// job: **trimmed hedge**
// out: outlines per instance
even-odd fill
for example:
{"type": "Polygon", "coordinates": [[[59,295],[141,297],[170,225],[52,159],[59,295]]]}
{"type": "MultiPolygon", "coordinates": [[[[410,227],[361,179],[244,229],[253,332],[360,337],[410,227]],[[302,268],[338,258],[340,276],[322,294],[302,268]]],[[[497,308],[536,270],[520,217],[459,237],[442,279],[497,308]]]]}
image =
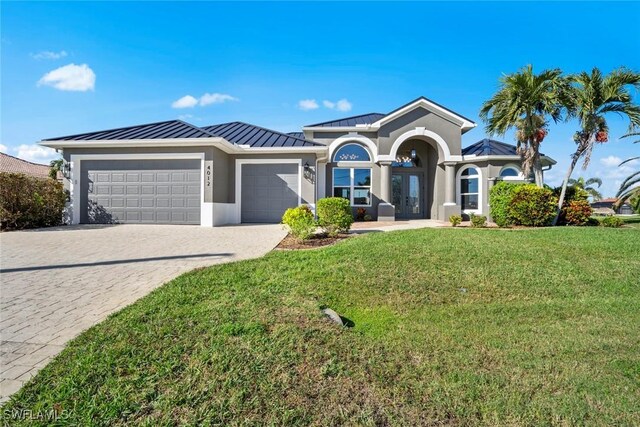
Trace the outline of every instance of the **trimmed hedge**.
{"type": "Polygon", "coordinates": [[[335,236],[341,232],[345,233],[348,232],[354,220],[349,200],[339,197],[330,197],[326,198],[323,198],[317,201],[316,211],[318,218],[318,224],[323,228],[324,228],[329,236],[335,236]]]}
{"type": "Polygon", "coordinates": [[[282,223],[287,226],[288,229],[292,236],[299,240],[303,241],[309,239],[313,234],[316,228],[315,218],[310,208],[306,205],[302,205],[297,207],[287,209],[282,218],[282,223]]]}
{"type": "Polygon", "coordinates": [[[500,227],[506,227],[512,225],[509,220],[508,213],[508,208],[512,198],[514,190],[518,187],[525,184],[514,183],[502,181],[493,186],[490,191],[490,214],[493,221],[500,227]]]}
{"type": "Polygon", "coordinates": [[[61,225],[63,217],[63,212],[67,198],[63,185],[56,180],[37,178],[17,173],[0,173],[0,225],[1,229],[21,229],[54,226],[61,225]]]}
{"type": "Polygon", "coordinates": [[[555,217],[556,211],[557,199],[552,190],[545,188],[540,188],[533,184],[527,184],[519,186],[513,190],[512,196],[507,209],[507,213],[508,221],[514,225],[532,226],[534,227],[550,225],[555,217]]]}

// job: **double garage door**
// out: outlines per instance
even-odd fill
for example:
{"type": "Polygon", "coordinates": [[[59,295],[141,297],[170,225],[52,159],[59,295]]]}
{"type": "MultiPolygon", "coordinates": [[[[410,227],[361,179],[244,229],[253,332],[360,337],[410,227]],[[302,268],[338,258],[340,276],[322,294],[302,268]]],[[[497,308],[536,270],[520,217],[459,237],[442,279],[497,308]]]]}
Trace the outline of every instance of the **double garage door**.
{"type": "Polygon", "coordinates": [[[86,160],[81,162],[81,223],[140,223],[163,224],[200,224],[201,202],[201,181],[200,159],[169,159],[165,160],[86,160]]]}

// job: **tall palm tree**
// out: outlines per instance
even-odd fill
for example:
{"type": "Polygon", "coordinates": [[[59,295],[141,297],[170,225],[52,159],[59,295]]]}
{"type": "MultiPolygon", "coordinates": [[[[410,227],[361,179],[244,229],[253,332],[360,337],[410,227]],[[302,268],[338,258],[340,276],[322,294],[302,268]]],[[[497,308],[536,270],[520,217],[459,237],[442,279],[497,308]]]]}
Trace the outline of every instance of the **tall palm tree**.
{"type": "Polygon", "coordinates": [[[533,170],[536,185],[543,187],[543,177],[540,159],[539,147],[547,133],[547,120],[549,116],[555,123],[562,118],[563,107],[566,103],[564,97],[568,84],[560,69],[546,70],[538,74],[534,74],[532,65],[527,65],[517,72],[501,76],[499,89],[492,98],[484,103],[480,112],[480,116],[486,124],[486,129],[489,134],[503,135],[510,129],[515,128],[517,132],[517,150],[522,159],[522,167],[524,175],[529,176],[533,170]]]}
{"type": "Polygon", "coordinates": [[[602,194],[597,190],[602,184],[602,180],[596,177],[587,179],[580,177],[576,179],[569,179],[569,186],[575,187],[579,188],[583,190],[595,201],[602,199],[602,194]],[[597,187],[594,187],[594,184],[597,184],[597,187]]]}
{"type": "Polygon", "coordinates": [[[567,187],[572,173],[579,160],[583,158],[583,169],[588,166],[593,149],[597,143],[604,143],[608,141],[608,128],[606,117],[612,113],[628,118],[630,122],[630,131],[637,126],[640,126],[640,106],[634,103],[630,91],[632,87],[640,88],[640,74],[622,67],[614,70],[605,77],[599,69],[594,67],[590,73],[584,72],[570,76],[569,79],[572,84],[566,99],[566,106],[570,114],[578,119],[580,128],[574,135],[574,140],[577,145],[576,150],[571,156],[571,162],[564,180],[558,203],[558,214],[554,223],[556,223],[563,205],[567,187]]]}
{"type": "MultiPolygon", "coordinates": [[[[640,170],[637,170],[627,177],[621,184],[616,196],[618,200],[616,204],[620,205],[632,199],[640,200],[640,170]]],[[[629,163],[635,160],[640,160],[640,155],[635,157],[632,157],[622,162],[619,166],[629,163]]],[[[640,136],[640,132],[631,132],[621,137],[624,138],[634,136],[640,136]]],[[[633,142],[636,143],[640,143],[640,139],[633,142]]],[[[637,210],[636,205],[633,210],[637,210]]]]}

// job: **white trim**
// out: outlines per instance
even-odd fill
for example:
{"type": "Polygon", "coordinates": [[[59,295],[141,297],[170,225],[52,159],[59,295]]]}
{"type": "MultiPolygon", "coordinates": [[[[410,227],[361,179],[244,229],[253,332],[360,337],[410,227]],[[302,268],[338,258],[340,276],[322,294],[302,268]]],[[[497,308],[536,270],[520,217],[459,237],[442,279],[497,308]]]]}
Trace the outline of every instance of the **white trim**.
{"type": "Polygon", "coordinates": [[[501,168],[498,177],[505,181],[521,181],[525,179],[520,167],[517,165],[513,163],[508,163],[501,168]],[[517,175],[516,176],[512,176],[502,177],[501,175],[505,169],[512,169],[516,171],[517,175]]]}
{"type": "Polygon", "coordinates": [[[394,112],[383,117],[370,125],[373,127],[379,127],[417,108],[421,107],[443,118],[453,121],[460,126],[463,131],[471,129],[477,126],[477,124],[468,120],[463,117],[448,110],[424,98],[420,98],[413,102],[394,112]]]}
{"type": "MultiPolygon", "coordinates": [[[[460,162],[476,162],[490,160],[509,160],[513,161],[522,159],[519,155],[484,155],[480,156],[474,155],[467,155],[461,157],[460,162]]],[[[549,165],[555,165],[557,162],[553,159],[547,156],[540,156],[541,160],[549,163],[549,165]]]]}
{"type": "Polygon", "coordinates": [[[91,147],[100,148],[121,148],[146,147],[150,148],[163,147],[191,147],[214,146],[229,154],[254,154],[293,153],[326,153],[327,146],[292,147],[257,147],[253,148],[245,145],[236,145],[229,142],[222,138],[214,138],[153,139],[123,140],[89,140],[57,141],[41,141],[37,144],[47,147],[56,149],[73,148],[87,148],[91,147]]]}
{"type": "MultiPolygon", "coordinates": [[[[478,182],[478,209],[468,209],[461,211],[468,214],[472,213],[477,214],[482,214],[483,200],[483,191],[482,170],[477,165],[471,164],[466,164],[457,171],[456,176],[456,196],[457,204],[462,208],[461,182],[462,176],[463,171],[469,168],[475,168],[478,174],[469,176],[472,178],[477,176],[478,182]]],[[[474,194],[472,193],[464,193],[467,194],[474,194]]]]}
{"type": "Polygon", "coordinates": [[[245,159],[237,158],[235,164],[235,223],[241,223],[241,190],[242,172],[241,167],[246,164],[298,164],[298,187],[297,191],[298,199],[298,207],[301,203],[301,199],[303,170],[302,159],[245,159]]]}
{"type": "Polygon", "coordinates": [[[476,127],[477,124],[434,103],[423,98],[421,98],[407,105],[396,111],[383,117],[374,123],[368,124],[363,124],[352,126],[339,126],[334,127],[328,126],[306,126],[302,128],[305,131],[337,132],[352,131],[375,131],[385,124],[419,107],[424,108],[433,113],[441,117],[449,120],[461,127],[462,131],[466,131],[476,127]]]}
{"type": "Polygon", "coordinates": [[[328,161],[332,162],[335,151],[344,144],[351,142],[355,143],[359,143],[363,145],[368,149],[372,163],[377,161],[378,154],[376,144],[370,139],[364,136],[354,133],[342,136],[332,141],[328,147],[329,149],[328,161]]]}
{"type": "Polygon", "coordinates": [[[361,144],[356,142],[348,142],[338,147],[336,147],[333,153],[332,162],[337,163],[345,162],[354,163],[372,163],[372,153],[365,147],[361,144]],[[348,146],[354,146],[358,147],[362,149],[366,152],[369,159],[365,160],[340,160],[336,161],[334,157],[341,150],[348,146]]]}
{"type": "Polygon", "coordinates": [[[414,129],[406,132],[399,136],[394,142],[391,148],[389,155],[380,155],[378,158],[379,161],[395,161],[397,156],[397,152],[401,145],[407,140],[417,137],[426,137],[435,141],[442,150],[444,157],[441,161],[458,161],[462,159],[462,157],[457,155],[452,155],[448,145],[440,135],[423,127],[417,127],[414,129]]]}
{"type": "Polygon", "coordinates": [[[101,160],[105,161],[114,160],[150,160],[173,159],[199,159],[201,164],[200,173],[201,201],[201,207],[200,224],[203,226],[213,226],[213,214],[212,203],[205,203],[204,198],[205,184],[204,186],[205,166],[205,153],[201,152],[193,153],[138,153],[116,154],[70,154],[71,175],[70,184],[70,197],[72,205],[72,224],[80,224],[80,201],[82,184],[81,163],[84,160],[101,160]]]}

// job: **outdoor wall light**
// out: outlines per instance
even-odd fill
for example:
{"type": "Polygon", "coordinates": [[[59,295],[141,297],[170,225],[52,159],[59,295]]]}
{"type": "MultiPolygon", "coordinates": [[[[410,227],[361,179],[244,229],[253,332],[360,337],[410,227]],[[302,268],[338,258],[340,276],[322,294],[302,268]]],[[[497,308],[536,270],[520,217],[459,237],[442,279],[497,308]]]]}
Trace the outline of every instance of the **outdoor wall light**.
{"type": "Polygon", "coordinates": [[[310,166],[308,162],[305,162],[303,169],[303,174],[306,179],[312,182],[313,182],[313,173],[310,166]]]}
{"type": "Polygon", "coordinates": [[[411,149],[410,154],[411,159],[415,160],[417,156],[416,150],[415,149],[411,149]]]}
{"type": "Polygon", "coordinates": [[[62,173],[65,178],[69,179],[70,177],[71,167],[69,162],[63,162],[62,169],[62,173]]]}

